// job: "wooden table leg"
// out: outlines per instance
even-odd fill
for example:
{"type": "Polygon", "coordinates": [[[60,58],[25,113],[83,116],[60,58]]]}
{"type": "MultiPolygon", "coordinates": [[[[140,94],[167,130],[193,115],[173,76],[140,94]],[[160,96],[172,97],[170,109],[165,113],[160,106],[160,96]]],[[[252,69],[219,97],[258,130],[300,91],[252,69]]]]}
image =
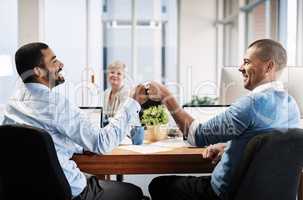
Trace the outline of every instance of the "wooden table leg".
{"type": "Polygon", "coordinates": [[[298,200],[303,200],[303,170],[301,173],[299,185],[298,192],[298,200]]]}
{"type": "MultiPolygon", "coordinates": [[[[95,176],[100,180],[111,180],[111,179],[110,175],[104,175],[100,174],[95,176]]],[[[116,176],[116,180],[119,182],[123,182],[124,176],[123,178],[123,174],[117,174],[116,176]]]]}
{"type": "Polygon", "coordinates": [[[102,175],[100,174],[95,176],[100,180],[111,180],[110,175],[102,175]]]}
{"type": "Polygon", "coordinates": [[[124,176],[123,178],[123,174],[117,174],[116,176],[116,180],[119,182],[123,182],[124,176]]]}

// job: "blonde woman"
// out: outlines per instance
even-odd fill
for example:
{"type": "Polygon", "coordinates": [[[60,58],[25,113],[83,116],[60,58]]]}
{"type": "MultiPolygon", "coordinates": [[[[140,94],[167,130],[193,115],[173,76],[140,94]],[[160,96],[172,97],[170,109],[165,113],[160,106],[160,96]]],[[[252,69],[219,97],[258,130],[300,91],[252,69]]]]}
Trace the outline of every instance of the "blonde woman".
{"type": "Polygon", "coordinates": [[[109,88],[105,90],[104,97],[104,113],[106,117],[113,117],[116,113],[120,107],[125,101],[129,95],[130,91],[130,88],[124,85],[125,73],[125,64],[119,61],[114,62],[108,66],[108,71],[107,76],[110,87],[109,88]]]}

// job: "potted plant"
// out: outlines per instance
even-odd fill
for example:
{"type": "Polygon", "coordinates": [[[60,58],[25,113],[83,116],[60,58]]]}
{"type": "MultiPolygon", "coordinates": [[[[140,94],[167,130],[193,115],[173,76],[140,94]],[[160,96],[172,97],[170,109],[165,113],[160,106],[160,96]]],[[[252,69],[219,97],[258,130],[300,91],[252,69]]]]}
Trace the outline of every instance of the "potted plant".
{"type": "Polygon", "coordinates": [[[160,106],[153,106],[145,110],[144,111],[143,113],[141,122],[147,127],[147,136],[149,141],[156,141],[164,139],[167,137],[168,127],[168,113],[164,106],[162,105],[158,105],[160,106]]]}
{"type": "Polygon", "coordinates": [[[206,96],[201,97],[194,95],[193,94],[191,101],[188,103],[184,104],[184,106],[197,106],[210,105],[214,105],[216,103],[217,99],[217,98],[210,97],[206,96]]]}

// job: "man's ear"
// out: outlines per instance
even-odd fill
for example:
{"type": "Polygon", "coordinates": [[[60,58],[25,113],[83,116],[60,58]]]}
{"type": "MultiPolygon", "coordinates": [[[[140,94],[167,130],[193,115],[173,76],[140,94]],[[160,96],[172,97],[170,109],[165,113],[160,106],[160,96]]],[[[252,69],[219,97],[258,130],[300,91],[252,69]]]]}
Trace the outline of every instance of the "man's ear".
{"type": "Polygon", "coordinates": [[[274,70],[274,66],[275,66],[273,61],[271,60],[267,62],[266,73],[268,73],[273,70],[274,70]]]}
{"type": "Polygon", "coordinates": [[[43,71],[42,73],[41,68],[37,67],[34,67],[33,72],[35,76],[40,77],[43,75],[43,71]]]}

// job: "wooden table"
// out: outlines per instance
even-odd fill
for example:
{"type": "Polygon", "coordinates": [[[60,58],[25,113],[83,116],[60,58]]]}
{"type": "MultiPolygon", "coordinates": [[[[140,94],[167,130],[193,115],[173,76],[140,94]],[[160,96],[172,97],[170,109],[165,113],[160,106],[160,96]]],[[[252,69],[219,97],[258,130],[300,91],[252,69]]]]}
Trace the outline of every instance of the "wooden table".
{"type": "Polygon", "coordinates": [[[73,158],[78,165],[81,170],[85,172],[99,176],[106,174],[165,174],[188,173],[209,173],[213,170],[213,166],[209,160],[203,159],[202,154],[203,148],[198,148],[182,147],[169,151],[150,154],[142,154],[127,150],[117,148],[113,150],[110,154],[100,156],[98,155],[77,155],[73,158]]]}
{"type": "MultiPolygon", "coordinates": [[[[142,154],[131,151],[119,149],[119,148],[113,150],[110,154],[104,155],[77,155],[72,158],[78,165],[81,170],[88,173],[93,174],[100,178],[104,178],[105,175],[122,174],[167,174],[190,173],[211,173],[214,167],[209,160],[203,159],[201,154],[204,149],[202,148],[193,148],[186,147],[182,148],[177,148],[171,151],[162,152],[150,154],[142,154]]],[[[303,174],[302,172],[298,194],[298,200],[303,200],[303,174]]]]}

